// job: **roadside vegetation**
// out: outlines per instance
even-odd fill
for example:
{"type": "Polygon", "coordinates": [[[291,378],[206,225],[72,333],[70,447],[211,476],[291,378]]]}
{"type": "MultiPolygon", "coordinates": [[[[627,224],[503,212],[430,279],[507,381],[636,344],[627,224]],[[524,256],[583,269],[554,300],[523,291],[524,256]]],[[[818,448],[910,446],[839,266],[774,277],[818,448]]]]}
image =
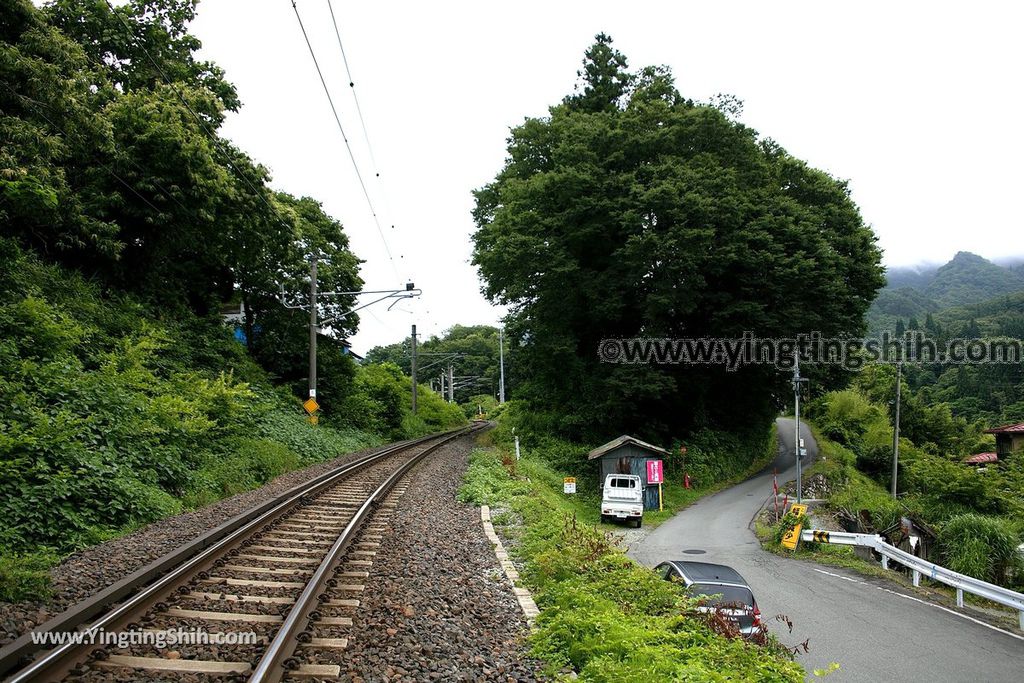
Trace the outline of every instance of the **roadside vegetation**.
{"type": "Polygon", "coordinates": [[[826,509],[843,520],[869,525],[869,531],[890,533],[899,527],[900,517],[908,516],[930,527],[937,535],[937,562],[951,569],[995,583],[1017,588],[1024,586],[1024,569],[1016,549],[1024,538],[1024,462],[1018,457],[981,469],[962,463],[964,456],[980,450],[992,450],[991,436],[982,434],[982,423],[971,424],[952,416],[947,406],[923,406],[908,387],[903,387],[905,428],[901,433],[897,501],[889,494],[893,431],[889,407],[881,400],[892,393],[896,376],[891,367],[868,366],[855,377],[849,389],[828,393],[808,404],[807,418],[813,421],[821,459],[806,471],[806,477],[823,476],[828,502],[826,509]]]}
{"type": "Polygon", "coordinates": [[[590,505],[562,493],[562,473],[547,459],[545,452],[529,448],[517,463],[505,433],[498,431],[498,447],[474,450],[459,498],[465,502],[490,505],[500,512],[493,517],[501,533],[512,538],[508,548],[522,568],[521,575],[542,610],[530,639],[531,654],[543,662],[550,676],[571,675],[584,682],[609,682],[629,680],[704,680],[802,681],[805,674],[790,650],[770,636],[758,645],[727,635],[719,623],[694,610],[696,602],[687,597],[680,586],[658,579],[653,572],[636,564],[614,545],[610,536],[586,521],[590,505]]]}
{"type": "MultiPolygon", "coordinates": [[[[777,440],[774,426],[762,434],[738,435],[706,430],[689,437],[685,456],[679,452],[680,440],[667,444],[669,452],[664,461],[666,481],[663,486],[663,511],[645,510],[643,520],[644,526],[656,526],[703,496],[738,482],[764,468],[777,454],[777,440]],[[692,488],[685,488],[684,477],[689,474],[692,488]]],[[[598,460],[587,460],[587,453],[601,443],[577,443],[542,431],[543,424],[538,424],[519,401],[509,401],[498,414],[501,418],[494,432],[499,442],[512,444],[514,433],[519,435],[523,446],[536,460],[549,464],[550,485],[561,490],[563,477],[575,477],[577,484],[576,505],[578,518],[589,524],[600,524],[605,529],[624,529],[622,525],[600,522],[601,484],[598,460]]]]}
{"type": "Polygon", "coordinates": [[[795,330],[818,331],[823,337],[860,336],[866,309],[884,281],[876,240],[860,215],[846,184],[792,156],[775,142],[740,122],[742,103],[732,96],[699,103],[680,91],[667,67],[631,67],[609,36],[601,33],[586,51],[576,87],[542,116],[529,118],[514,127],[508,139],[506,162],[491,181],[476,190],[473,263],[478,266],[487,298],[506,307],[506,343],[516,361],[509,380],[538,432],[574,442],[598,444],[625,433],[655,444],[683,441],[695,452],[715,454],[699,464],[702,476],[717,477],[715,470],[735,471],[728,454],[760,447],[789,384],[786,374],[766,365],[743,367],[734,372],[708,363],[604,363],[598,353],[602,340],[621,338],[738,338],[751,329],[764,338],[789,338],[795,330]]]}

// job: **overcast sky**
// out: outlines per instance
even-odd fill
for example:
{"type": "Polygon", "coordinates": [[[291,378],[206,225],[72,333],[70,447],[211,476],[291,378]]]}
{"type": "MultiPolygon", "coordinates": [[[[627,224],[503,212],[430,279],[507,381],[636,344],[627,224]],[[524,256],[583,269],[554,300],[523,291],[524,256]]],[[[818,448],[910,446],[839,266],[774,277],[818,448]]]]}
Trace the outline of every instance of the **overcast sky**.
{"type": "Polygon", "coordinates": [[[354,344],[357,351],[402,339],[414,322],[425,335],[438,334],[454,323],[495,323],[502,313],[484,301],[470,257],[472,190],[491,180],[502,165],[508,129],[529,116],[541,116],[573,88],[584,50],[600,30],[609,33],[634,68],[655,63],[671,66],[682,94],[700,101],[724,91],[746,102],[741,120],[815,166],[850,182],[854,200],[878,235],[887,266],[946,261],[959,249],[995,258],[1024,253],[1020,204],[1024,139],[1018,128],[1024,108],[1020,71],[1024,49],[1019,33],[1024,13],[1015,3],[861,2],[457,2],[333,2],[380,176],[378,180],[362,133],[325,0],[298,0],[298,6],[378,213],[392,262],[364,199],[289,0],[203,0],[192,30],[203,41],[203,56],[218,63],[238,89],[244,108],[226,122],[223,133],[272,171],[274,187],[318,199],[344,225],[360,258],[368,289],[392,288],[411,278],[425,292],[421,300],[365,312],[354,344]]]}

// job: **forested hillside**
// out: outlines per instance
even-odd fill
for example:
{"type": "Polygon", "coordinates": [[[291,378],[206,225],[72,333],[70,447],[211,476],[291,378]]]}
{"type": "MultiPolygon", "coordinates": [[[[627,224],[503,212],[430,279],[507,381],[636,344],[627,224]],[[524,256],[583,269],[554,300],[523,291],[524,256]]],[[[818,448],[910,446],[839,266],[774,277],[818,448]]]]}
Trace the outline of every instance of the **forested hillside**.
{"type": "MultiPolygon", "coordinates": [[[[318,397],[324,409],[320,427],[309,425],[298,402],[307,383],[308,314],[281,306],[280,293],[299,298],[307,291],[310,257],[318,258],[320,287],[332,290],[360,290],[359,264],[341,224],[323,211],[318,201],[271,190],[269,172],[217,133],[226,114],[242,105],[220,68],[195,57],[200,43],[187,31],[196,6],[192,0],[132,1],[112,11],[105,2],[58,0],[41,9],[26,0],[0,0],[0,520],[0,599],[15,599],[39,586],[24,577],[66,553],[166,515],[260,485],[280,473],[387,440],[436,431],[465,422],[462,412],[421,387],[418,416],[410,413],[410,380],[394,365],[357,367],[339,342],[360,324],[356,316],[343,317],[320,346],[318,397]],[[226,304],[245,313],[236,329],[225,324],[219,310],[226,304]]],[[[338,296],[320,306],[321,316],[337,319],[353,300],[338,296]]]]}
{"type": "Polygon", "coordinates": [[[900,318],[906,324],[911,318],[923,322],[925,316],[941,309],[971,306],[1024,290],[1024,265],[1000,266],[970,252],[960,252],[950,261],[938,268],[897,268],[888,270],[886,274],[887,282],[868,312],[869,331],[873,334],[895,330],[900,318]]]}

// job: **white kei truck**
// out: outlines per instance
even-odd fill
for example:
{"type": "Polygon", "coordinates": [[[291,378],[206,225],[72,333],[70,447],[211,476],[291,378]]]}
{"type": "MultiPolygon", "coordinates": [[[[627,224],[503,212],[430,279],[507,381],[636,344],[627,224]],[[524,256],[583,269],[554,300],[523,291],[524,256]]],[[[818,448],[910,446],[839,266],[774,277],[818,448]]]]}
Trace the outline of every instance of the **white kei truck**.
{"type": "Polygon", "coordinates": [[[604,482],[602,492],[601,517],[602,522],[614,520],[631,520],[636,528],[641,528],[644,505],[643,494],[643,485],[639,476],[623,474],[608,474],[604,482]]]}

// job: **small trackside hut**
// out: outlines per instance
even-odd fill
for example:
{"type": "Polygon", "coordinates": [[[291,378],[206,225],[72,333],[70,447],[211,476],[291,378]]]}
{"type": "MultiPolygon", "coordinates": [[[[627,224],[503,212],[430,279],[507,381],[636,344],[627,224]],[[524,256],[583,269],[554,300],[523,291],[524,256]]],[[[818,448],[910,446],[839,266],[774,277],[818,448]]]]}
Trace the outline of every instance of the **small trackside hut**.
{"type": "Polygon", "coordinates": [[[659,506],[657,485],[647,485],[647,461],[668,459],[669,451],[627,435],[623,435],[591,451],[588,455],[588,460],[599,459],[600,467],[599,485],[603,485],[608,474],[630,474],[639,476],[644,485],[644,510],[657,510],[659,506]]]}

